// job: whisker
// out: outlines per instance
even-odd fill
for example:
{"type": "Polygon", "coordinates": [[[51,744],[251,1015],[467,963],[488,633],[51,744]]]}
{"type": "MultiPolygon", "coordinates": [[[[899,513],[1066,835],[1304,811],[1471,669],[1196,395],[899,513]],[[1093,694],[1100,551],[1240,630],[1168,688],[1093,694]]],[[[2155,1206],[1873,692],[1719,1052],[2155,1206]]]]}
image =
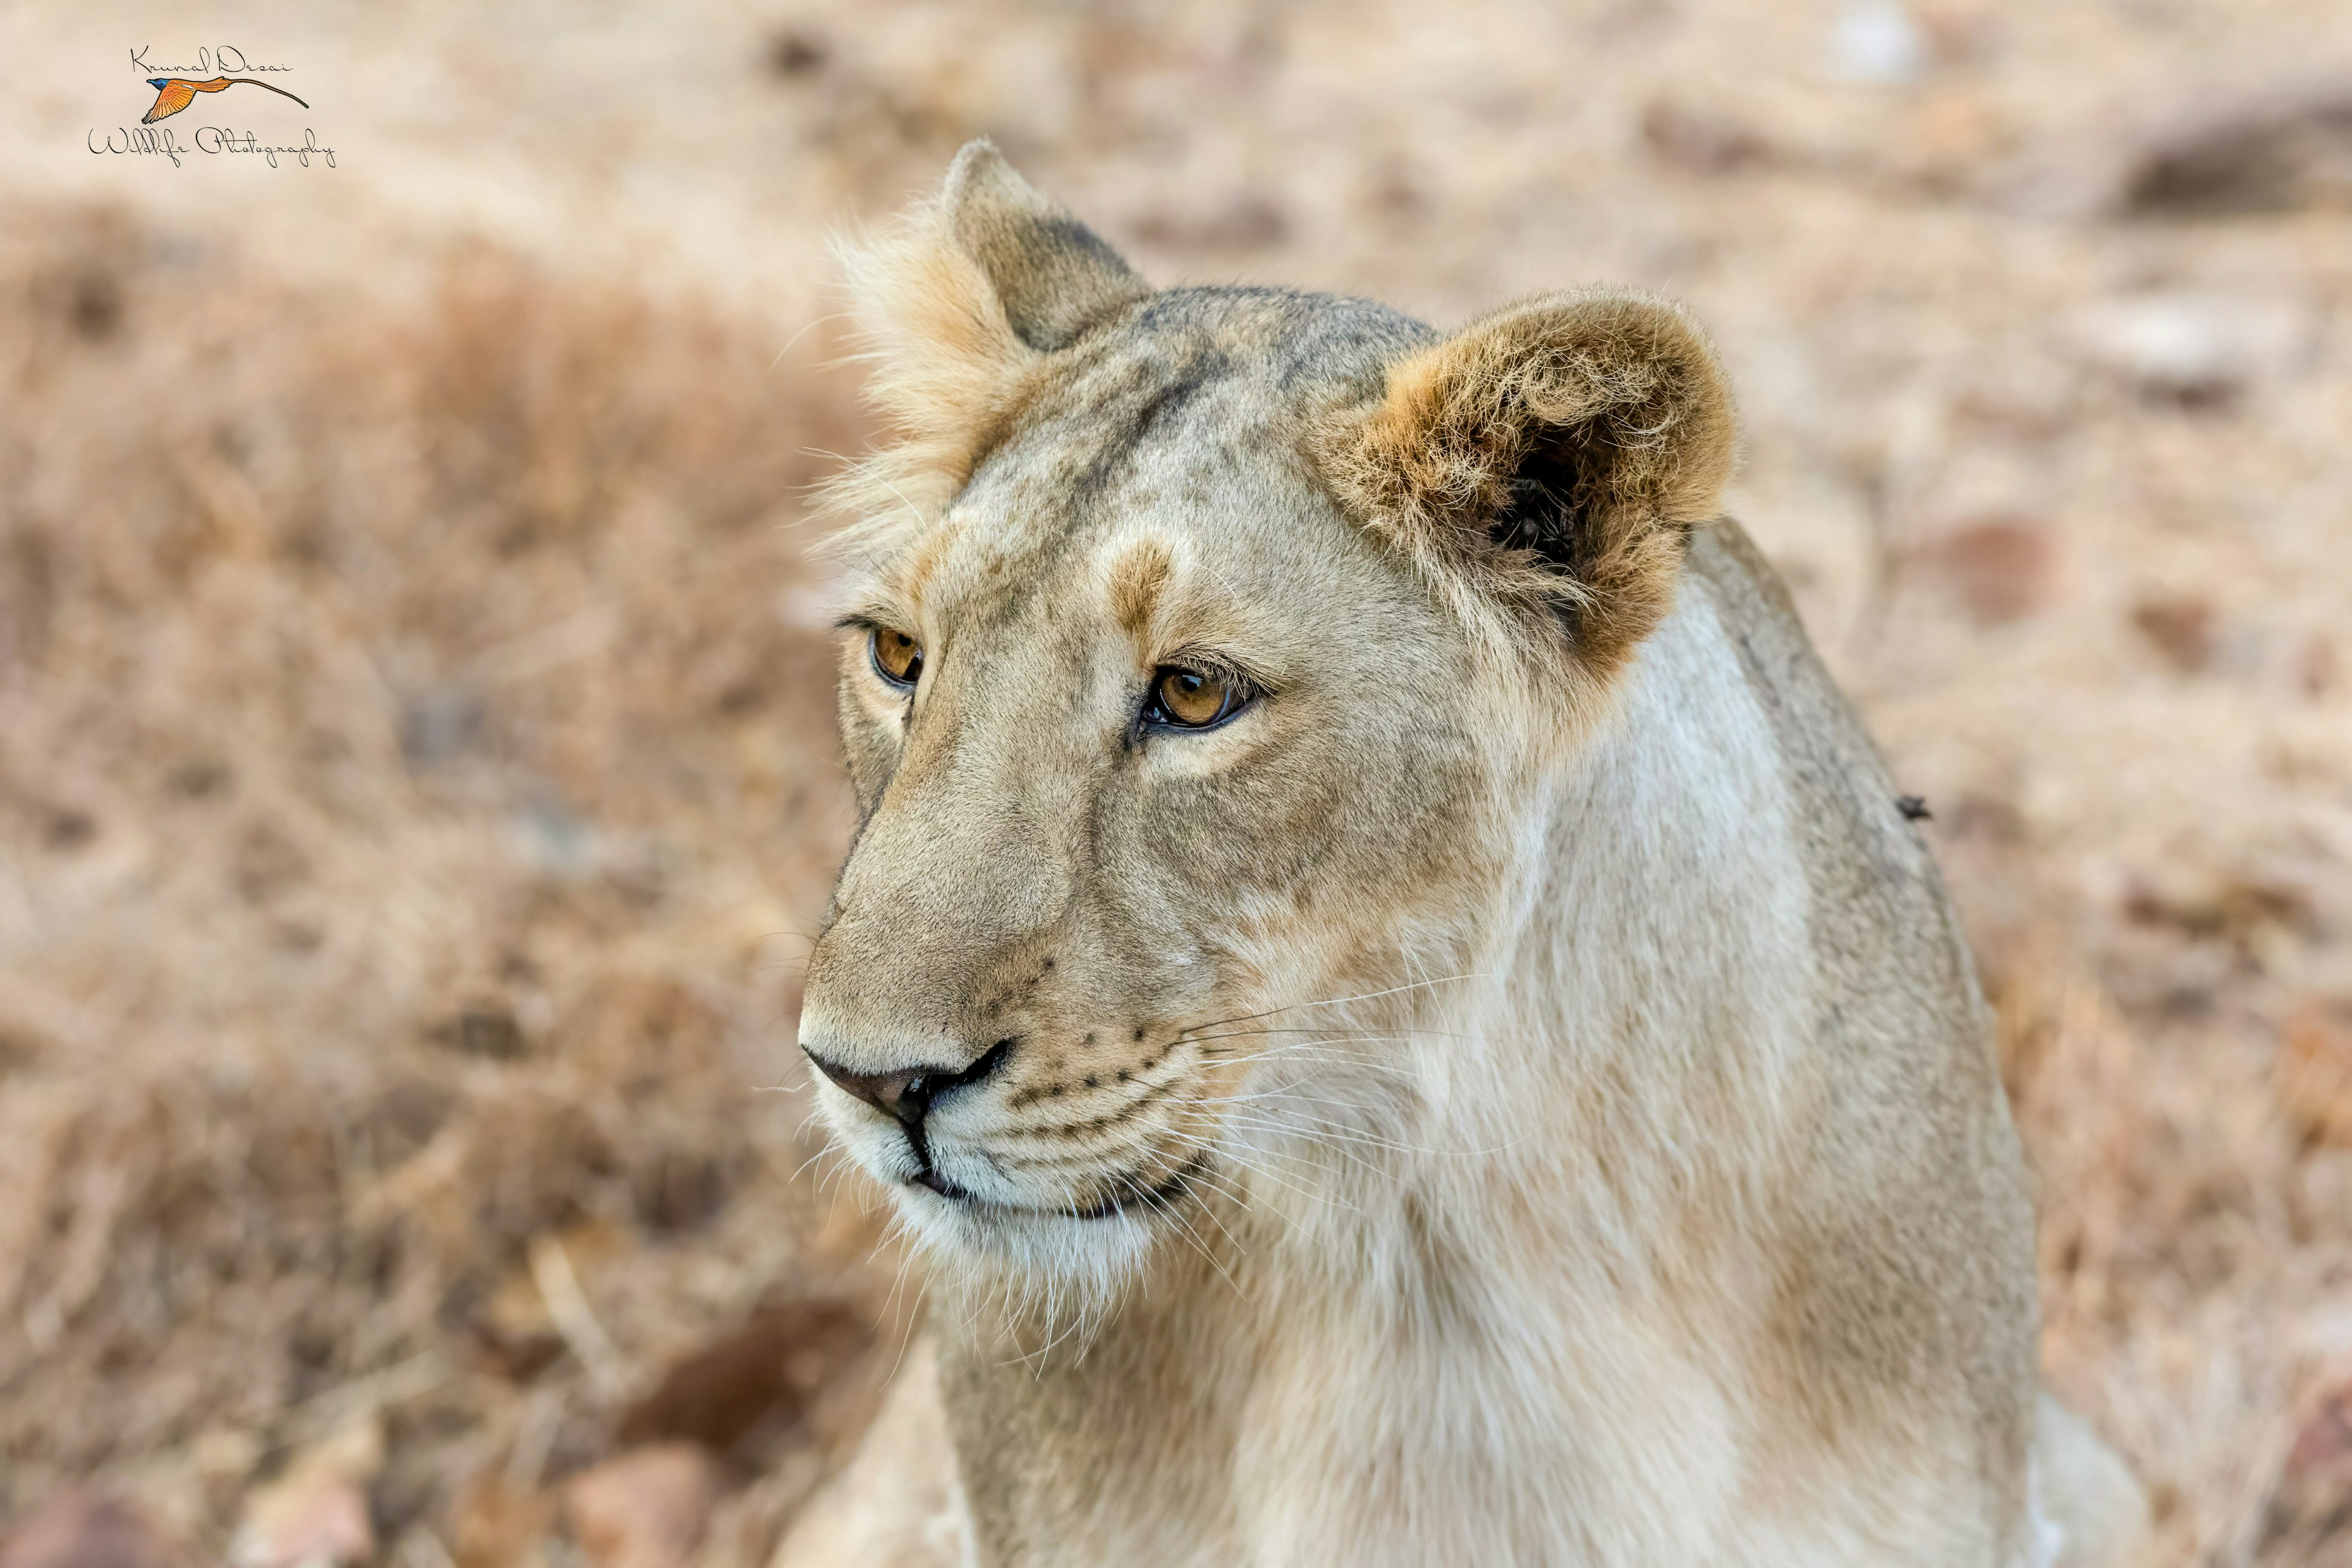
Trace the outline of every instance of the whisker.
{"type": "Polygon", "coordinates": [[[1173,1204],[1146,1189],[1139,1194],[1146,1205],[1166,1215],[1171,1223],[1181,1229],[1196,1252],[1221,1276],[1239,1298],[1246,1301],[1247,1297],[1223,1261],[1214,1257],[1204,1240],[1183,1217],[1173,1204]]]}
{"type": "MultiPolygon", "coordinates": [[[[1248,1116],[1228,1119],[1237,1124],[1276,1131],[1295,1131],[1314,1138],[1330,1137],[1365,1143],[1394,1152],[1434,1158],[1480,1158],[1508,1152],[1526,1143],[1526,1136],[1502,1144],[1470,1149],[1444,1149],[1383,1140],[1375,1133],[1312,1116],[1301,1119],[1307,1124],[1303,1129],[1258,1110],[1248,1116]]],[[[1288,1091],[1270,1091],[1266,1094],[1234,1096],[1226,1104],[1264,1104],[1277,1099],[1305,1099],[1305,1102],[1337,1109],[1360,1109],[1348,1102],[1294,1096],[1288,1091]]]]}
{"type": "Polygon", "coordinates": [[[1303,1117],[1294,1121],[1259,1113],[1226,1117],[1227,1124],[1260,1131],[1284,1132],[1365,1148],[1386,1153],[1416,1156],[1434,1156],[1437,1152],[1387,1139],[1320,1118],[1303,1117]]]}
{"type": "Polygon", "coordinates": [[[1487,1044],[1485,1036],[1408,1026],[1402,1030],[1359,1030],[1327,1023],[1311,1026],[1283,1026],[1265,1028],[1234,1029],[1213,1034],[1194,1034],[1184,1037],[1187,1043],[1247,1038],[1290,1034],[1316,1035],[1333,1041],[1360,1040],[1367,1043],[1406,1042],[1423,1037],[1487,1044]]]}
{"type": "Polygon", "coordinates": [[[1244,1059],[1252,1064],[1262,1062],[1305,1061],[1418,1079],[1423,1075],[1414,1068],[1398,1064],[1328,1049],[1324,1041],[1302,1041],[1251,1053],[1244,1059]]]}
{"type": "MultiPolygon", "coordinates": [[[[1331,1203],[1353,1212],[1354,1206],[1327,1192],[1289,1180],[1269,1169],[1242,1157],[1229,1143],[1211,1141],[1192,1131],[1171,1129],[1163,1136],[1213,1156],[1244,1175],[1265,1181],[1311,1202],[1331,1203]]],[[[1244,1194],[1230,1194],[1245,1208],[1251,1206],[1244,1194]]]]}
{"type": "Polygon", "coordinates": [[[1308,1007],[1344,1005],[1468,980],[1500,980],[1499,975],[1474,972],[1418,981],[1387,988],[1344,996],[1285,1005],[1256,1013],[1212,1021],[1179,1032],[1179,1038],[1200,1031],[1222,1027],[1225,1025],[1248,1022],[1308,1007]]]}

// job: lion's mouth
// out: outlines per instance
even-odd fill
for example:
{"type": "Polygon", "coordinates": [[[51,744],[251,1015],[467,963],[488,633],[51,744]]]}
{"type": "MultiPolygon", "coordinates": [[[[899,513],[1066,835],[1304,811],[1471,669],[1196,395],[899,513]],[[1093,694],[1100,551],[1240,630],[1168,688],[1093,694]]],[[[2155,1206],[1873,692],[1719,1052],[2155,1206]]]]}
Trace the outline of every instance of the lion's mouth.
{"type": "Polygon", "coordinates": [[[1196,1154],[1156,1185],[1145,1187],[1130,1175],[1114,1179],[1109,1192],[1096,1204],[1085,1208],[1052,1208],[1003,1203],[981,1196],[956,1184],[930,1165],[908,1181],[908,1185],[923,1188],[947,1200],[972,1209],[1004,1215],[1091,1221],[1120,1217],[1135,1210],[1164,1209],[1184,1195],[1192,1182],[1207,1170],[1207,1155],[1196,1154]]]}

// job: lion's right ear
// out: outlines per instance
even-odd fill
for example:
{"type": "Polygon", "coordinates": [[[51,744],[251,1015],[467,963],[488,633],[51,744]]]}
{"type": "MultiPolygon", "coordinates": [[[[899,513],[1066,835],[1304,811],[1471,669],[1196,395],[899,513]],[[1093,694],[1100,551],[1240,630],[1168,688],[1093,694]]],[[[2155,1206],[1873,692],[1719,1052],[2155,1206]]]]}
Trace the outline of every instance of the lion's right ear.
{"type": "Polygon", "coordinates": [[[882,236],[841,247],[862,353],[873,367],[866,393],[895,443],[845,484],[837,500],[859,507],[878,479],[906,500],[938,504],[961,486],[1038,366],[1109,313],[1151,290],[1100,237],[1021,178],[989,142],[978,140],[961,149],[939,194],[882,236]]]}

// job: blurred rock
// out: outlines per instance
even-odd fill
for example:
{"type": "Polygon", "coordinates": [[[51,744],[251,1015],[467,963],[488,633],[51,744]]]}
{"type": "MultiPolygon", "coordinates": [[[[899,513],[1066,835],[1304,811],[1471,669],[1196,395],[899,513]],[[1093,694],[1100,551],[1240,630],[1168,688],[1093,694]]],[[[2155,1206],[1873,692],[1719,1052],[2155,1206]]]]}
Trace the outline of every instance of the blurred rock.
{"type": "Polygon", "coordinates": [[[2345,1384],[2328,1394],[2304,1425],[2291,1447],[2266,1511],[2261,1562],[2314,1564],[2314,1568],[2352,1561],[2352,1384],[2345,1384]]]}
{"type": "Polygon", "coordinates": [[[424,768],[449,761],[463,752],[480,731],[486,713],[485,704],[475,692],[460,687],[450,686],[433,689],[406,701],[400,711],[398,730],[402,751],[411,763],[424,768]]]}
{"type": "Polygon", "coordinates": [[[927,1339],[912,1347],[891,1386],[886,1402],[849,1464],[810,1500],[778,1548],[769,1568],[956,1568],[973,1560],[968,1519],[939,1391],[935,1350],[927,1339]]]}
{"type": "Polygon", "coordinates": [[[541,1542],[553,1525],[557,1503],[547,1492],[523,1490],[509,1485],[496,1469],[478,1475],[460,1491],[450,1515],[452,1534],[448,1550],[458,1568],[514,1568],[538,1555],[541,1542]]]}
{"type": "Polygon", "coordinates": [[[2334,642],[2323,634],[2315,633],[2305,639],[2295,659],[2295,672],[2298,683],[2305,696],[2315,700],[2326,698],[2336,688],[2341,677],[2341,660],[2334,642]]]}
{"type": "Polygon", "coordinates": [[[2307,207],[2352,208],[2352,84],[2336,83],[2313,89],[2268,94],[2258,101],[2228,107],[2162,131],[2127,162],[2119,204],[2126,214],[2142,216],[2221,216],[2284,212],[2307,207]]]}
{"type": "Polygon", "coordinates": [[[1753,127],[1712,109],[1698,108],[1668,98],[1654,99],[1642,111],[1641,132],[1644,143],[1660,162],[1691,173],[1713,175],[1728,174],[1770,162],[1774,150],[1767,139],[1753,127]]]}
{"type": "Polygon", "coordinates": [[[796,1301],[761,1310],[736,1331],[672,1363],[653,1389],[625,1415],[619,1431],[625,1443],[690,1440],[719,1453],[756,1450],[776,1428],[800,1421],[830,1384],[857,1370],[875,1342],[868,1314],[835,1301],[796,1301]]]}
{"type": "Polygon", "coordinates": [[[2029,518],[2001,515],[1980,518],[1950,530],[1928,548],[1928,561],[1975,622],[1987,626],[2013,622],[2029,616],[2047,603],[2056,584],[2057,551],[2046,526],[2029,518]]]}
{"type": "Polygon", "coordinates": [[[771,40],[767,51],[767,66],[778,76],[789,79],[808,77],[821,71],[830,59],[831,50],[822,37],[803,30],[788,28],[776,34],[771,40]]]}
{"type": "Polygon", "coordinates": [[[2071,324],[2073,341],[2086,358],[2150,395],[2198,405],[2224,403],[2255,381],[2290,372],[2303,363],[2313,343],[2313,325],[2305,312],[2288,301],[2218,293],[2170,290],[2103,301],[2079,311],[2071,324]]]}
{"type": "Polygon", "coordinates": [[[128,1507],[79,1488],[69,1488],[54,1494],[0,1543],[0,1568],[174,1568],[182,1559],[128,1507]]]}
{"type": "Polygon", "coordinates": [[[72,295],[71,318],[76,330],[82,337],[93,341],[103,341],[113,336],[120,327],[123,311],[123,291],[121,280],[113,272],[93,269],[76,279],[72,295]]]}
{"type": "Polygon", "coordinates": [[[2217,617],[2210,601],[2195,595],[2147,596],[2136,603],[2130,614],[2133,626],[2142,637],[2177,673],[2194,674],[2210,664],[2217,642],[2217,617]]]}
{"type": "Polygon", "coordinates": [[[563,1489],[563,1510],[575,1542],[588,1558],[604,1568],[684,1568],[702,1541],[719,1487],[716,1467],[702,1448],[688,1443],[670,1443],[627,1451],[573,1478],[563,1489]]]}
{"type": "Polygon", "coordinates": [[[1915,14],[1935,64],[1942,66],[1972,65],[1985,61],[1991,54],[2003,31],[2002,20],[1993,9],[1981,6],[1973,0],[1960,0],[1957,3],[1923,4],[1915,14]]]}
{"type": "Polygon", "coordinates": [[[363,1563],[373,1557],[376,1547],[366,1489],[384,1462],[382,1426],[372,1416],[298,1456],[278,1479],[249,1494],[229,1554],[234,1568],[310,1568],[314,1565],[363,1563]]]}
{"type": "Polygon", "coordinates": [[[1907,8],[1895,0],[1851,0],[1840,11],[1831,37],[1833,74],[1850,80],[1887,85],[1908,83],[1919,75],[1928,60],[1928,37],[1907,8]]]}
{"type": "Polygon", "coordinates": [[[1972,789],[1962,794],[1956,805],[1947,815],[1948,831],[1954,837],[1974,839],[2007,847],[2023,845],[2028,839],[2028,824],[2014,800],[2003,796],[1972,789]]]}
{"type": "Polygon", "coordinates": [[[2284,1031],[2274,1081],[2281,1112],[2302,1141],[2352,1148],[2352,1000],[2306,1002],[2289,1019],[2284,1031]]]}

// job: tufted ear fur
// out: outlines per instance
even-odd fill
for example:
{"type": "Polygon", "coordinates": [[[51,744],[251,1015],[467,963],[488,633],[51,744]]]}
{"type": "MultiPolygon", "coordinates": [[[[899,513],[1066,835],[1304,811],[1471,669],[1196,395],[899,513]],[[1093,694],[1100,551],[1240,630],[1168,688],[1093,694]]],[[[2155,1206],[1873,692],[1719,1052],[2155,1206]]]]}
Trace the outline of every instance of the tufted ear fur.
{"type": "Polygon", "coordinates": [[[1112,249],[1076,218],[1023,181],[989,142],[976,141],[961,149],[937,199],[919,205],[885,235],[840,247],[863,357],[873,364],[866,394],[888,432],[881,448],[832,487],[831,505],[879,519],[934,509],[959,489],[1044,364],[1109,313],[1151,290],[1112,249]]]}
{"type": "Polygon", "coordinates": [[[1547,605],[1563,615],[1576,656],[1598,676],[1612,673],[1667,612],[1690,527],[1716,517],[1737,442],[1736,417],[1723,372],[1705,334],[1679,306],[1633,292],[1595,289],[1542,296],[1488,316],[1390,366],[1382,397],[1333,416],[1314,432],[1315,454],[1343,505],[1376,530],[1389,533],[1443,580],[1517,603],[1547,605]]]}

